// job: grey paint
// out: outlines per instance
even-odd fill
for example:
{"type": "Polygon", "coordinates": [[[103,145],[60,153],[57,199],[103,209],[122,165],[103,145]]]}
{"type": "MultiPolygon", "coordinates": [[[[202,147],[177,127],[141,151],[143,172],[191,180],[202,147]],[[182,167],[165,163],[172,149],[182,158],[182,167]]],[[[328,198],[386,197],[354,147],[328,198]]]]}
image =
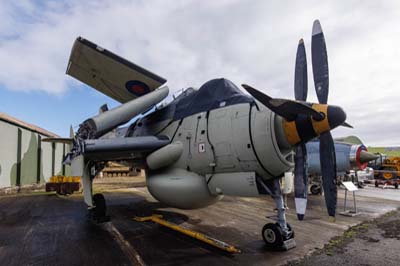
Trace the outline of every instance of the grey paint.
{"type": "Polygon", "coordinates": [[[207,175],[208,186],[210,191],[213,195],[228,195],[246,197],[254,197],[260,195],[257,188],[256,181],[256,176],[254,172],[238,172],[236,173],[223,173],[211,175],[207,175]]]}
{"type": "Polygon", "coordinates": [[[146,159],[147,164],[150,169],[153,170],[159,169],[170,165],[177,161],[182,154],[183,150],[183,145],[182,143],[178,141],[163,147],[154,152],[149,155],[146,159]]]}
{"type": "Polygon", "coordinates": [[[208,189],[205,177],[192,172],[177,168],[169,168],[164,170],[152,172],[148,171],[146,174],[147,178],[147,187],[152,196],[161,202],[173,207],[184,209],[191,209],[204,207],[213,203],[221,197],[217,196],[213,196],[208,189]]]}
{"type": "Polygon", "coordinates": [[[108,111],[104,112],[86,120],[80,128],[80,131],[84,127],[90,128],[91,132],[95,138],[100,137],[114,128],[127,122],[134,117],[139,114],[144,112],[164,99],[168,95],[169,89],[165,85],[165,87],[158,89],[143,96],[132,100],[108,111]]]}
{"type": "MultiPolygon", "coordinates": [[[[259,111],[255,106],[246,103],[224,107],[209,111],[208,118],[206,113],[200,113],[185,118],[181,121],[172,123],[157,134],[166,135],[174,141],[180,141],[183,145],[182,156],[169,168],[173,169],[166,173],[159,171],[148,171],[147,176],[150,193],[156,198],[173,206],[181,205],[181,194],[187,194],[186,190],[195,188],[191,186],[197,185],[200,191],[210,188],[213,195],[225,193],[235,195],[258,196],[257,187],[250,185],[257,174],[264,180],[270,180],[282,175],[293,168],[292,155],[291,149],[279,147],[275,134],[282,133],[280,118],[276,116],[269,109],[260,107],[259,111]],[[171,171],[179,171],[180,177],[173,178],[171,171]],[[203,183],[198,180],[209,180],[209,186],[203,187],[203,183]],[[228,186],[222,189],[222,182],[229,182],[228,186]],[[171,181],[171,185],[166,184],[167,180],[171,181]],[[219,185],[219,191],[216,190],[219,185]]],[[[193,200],[193,195],[185,199],[187,204],[192,203],[192,208],[197,208],[198,204],[193,200]]],[[[202,206],[213,203],[205,196],[199,204],[202,206]]],[[[145,132],[149,134],[156,134],[156,132],[145,132]]],[[[142,132],[141,127],[136,130],[142,132]]],[[[134,131],[133,135],[140,133],[134,131]]]]}

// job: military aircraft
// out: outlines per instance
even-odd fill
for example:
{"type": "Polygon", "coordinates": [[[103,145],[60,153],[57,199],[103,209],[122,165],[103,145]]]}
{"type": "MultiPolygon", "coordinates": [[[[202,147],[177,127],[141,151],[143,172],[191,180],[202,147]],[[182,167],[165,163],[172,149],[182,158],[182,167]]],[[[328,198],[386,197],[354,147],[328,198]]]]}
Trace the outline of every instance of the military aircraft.
{"type": "MultiPolygon", "coordinates": [[[[342,175],[351,170],[359,171],[365,169],[370,161],[376,160],[379,156],[368,152],[366,146],[361,143],[349,143],[334,139],[334,145],[336,168],[336,172],[338,175],[342,175]]],[[[311,193],[315,195],[322,192],[320,180],[322,173],[320,161],[320,145],[321,147],[320,140],[316,139],[306,143],[305,168],[306,175],[309,178],[317,178],[317,182],[310,186],[311,193]]],[[[299,220],[304,220],[307,196],[304,198],[305,204],[299,205],[298,203],[296,206],[297,215],[299,220]]],[[[308,189],[308,183],[304,185],[308,189]]],[[[308,182],[306,178],[304,182],[308,182]]],[[[300,182],[304,181],[301,178],[300,182]]]]}
{"type": "Polygon", "coordinates": [[[270,195],[277,205],[277,223],[267,223],[262,230],[262,236],[267,247],[288,249],[295,246],[293,228],[287,223],[279,179],[294,167],[293,150],[297,149],[296,168],[298,172],[305,143],[320,135],[324,187],[330,216],[335,216],[336,196],[333,143],[330,131],[346,122],[346,114],[340,106],[327,105],[328,89],[328,69],[325,42],[319,20],[313,24],[312,50],[314,77],[319,103],[306,103],[304,86],[298,87],[307,81],[307,73],[303,71],[300,79],[298,74],[298,67],[296,63],[296,101],[271,97],[248,85],[241,85],[252,97],[245,94],[229,80],[222,78],[208,81],[197,90],[189,88],[165,106],[157,105],[168,95],[169,89],[164,85],[165,79],[81,37],[77,38],[73,46],[66,73],[118,101],[122,104],[110,110],[103,108],[101,113],[82,122],[73,138],[66,138],[57,140],[71,143],[71,150],[65,158],[65,163],[70,163],[74,175],[82,176],[84,200],[94,218],[100,219],[106,215],[106,205],[104,197],[100,194],[92,195],[92,180],[101,170],[107,161],[119,161],[131,166],[145,169],[147,187],[152,196],[161,202],[173,207],[185,209],[201,208],[214,203],[225,195],[250,196],[270,195]],[[117,128],[143,113],[147,113],[124,129],[117,128]],[[115,129],[115,137],[103,137],[109,132],[115,129]]]}
{"type": "MultiPolygon", "coordinates": [[[[366,146],[362,144],[356,144],[341,142],[334,140],[335,151],[336,165],[336,170],[338,174],[343,174],[350,170],[364,170],[367,166],[370,161],[376,160],[378,156],[372,153],[368,152],[366,146]]],[[[320,144],[318,140],[314,140],[306,143],[307,155],[307,169],[309,175],[321,175],[320,156],[320,144]]]]}

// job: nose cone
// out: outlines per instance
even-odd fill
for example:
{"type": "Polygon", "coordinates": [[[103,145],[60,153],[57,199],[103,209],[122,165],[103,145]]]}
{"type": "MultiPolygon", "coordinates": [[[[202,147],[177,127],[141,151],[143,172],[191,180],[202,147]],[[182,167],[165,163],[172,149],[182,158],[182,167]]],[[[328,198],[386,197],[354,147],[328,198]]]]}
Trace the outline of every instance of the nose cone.
{"type": "Polygon", "coordinates": [[[327,109],[327,116],[329,124],[330,129],[333,129],[340,125],[341,125],[345,122],[346,118],[346,114],[342,108],[338,106],[329,105],[327,109]]]}
{"type": "Polygon", "coordinates": [[[364,150],[363,149],[360,153],[359,158],[360,163],[364,164],[365,163],[369,163],[367,162],[372,161],[378,159],[379,157],[378,155],[368,152],[364,150]]]}
{"type": "Polygon", "coordinates": [[[312,108],[319,113],[323,114],[323,119],[315,119],[311,116],[301,114],[297,116],[295,120],[291,121],[283,120],[283,127],[287,140],[290,145],[296,145],[301,142],[306,142],[320,135],[325,132],[329,131],[344,123],[346,119],[346,114],[341,107],[332,105],[320,104],[312,104],[312,108]]]}

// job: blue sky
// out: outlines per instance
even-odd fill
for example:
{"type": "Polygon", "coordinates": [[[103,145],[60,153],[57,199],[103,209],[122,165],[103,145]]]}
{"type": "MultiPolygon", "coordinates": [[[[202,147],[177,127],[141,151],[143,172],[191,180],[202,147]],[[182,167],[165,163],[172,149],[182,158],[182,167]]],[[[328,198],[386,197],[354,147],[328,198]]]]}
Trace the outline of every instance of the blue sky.
{"type": "Polygon", "coordinates": [[[69,136],[69,125],[72,125],[76,131],[80,123],[89,117],[97,114],[99,108],[102,104],[107,103],[109,107],[116,106],[118,103],[96,91],[92,90],[88,87],[73,88],[59,95],[54,95],[39,91],[30,91],[26,92],[20,91],[13,91],[0,86],[1,112],[4,112],[21,120],[37,125],[61,136],[69,136]]]}
{"type": "Polygon", "coordinates": [[[330,103],[340,105],[346,110],[349,121],[356,129],[339,128],[333,132],[334,136],[356,134],[368,145],[400,145],[400,123],[395,115],[399,109],[400,95],[398,88],[400,81],[400,50],[398,46],[400,39],[400,5],[399,1],[309,1],[305,2],[281,1],[224,1],[164,1],[120,0],[56,1],[0,0],[0,90],[0,111],[37,125],[63,136],[68,135],[70,123],[76,127],[85,119],[97,113],[98,107],[104,103],[115,106],[116,102],[66,75],[65,71],[73,42],[77,36],[82,36],[163,77],[167,78],[171,93],[190,86],[199,87],[209,79],[223,77],[230,79],[238,85],[247,83],[275,97],[284,98],[293,98],[294,63],[297,43],[300,37],[305,40],[309,65],[309,101],[316,101],[312,78],[310,50],[311,30],[313,19],[320,18],[327,42],[330,77],[330,103]]]}

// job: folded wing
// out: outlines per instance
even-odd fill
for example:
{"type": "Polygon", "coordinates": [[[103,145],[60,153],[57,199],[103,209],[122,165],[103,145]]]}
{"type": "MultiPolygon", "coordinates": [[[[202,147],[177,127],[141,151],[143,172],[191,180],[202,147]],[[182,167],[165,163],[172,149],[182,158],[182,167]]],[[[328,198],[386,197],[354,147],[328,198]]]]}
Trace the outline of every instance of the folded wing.
{"type": "Polygon", "coordinates": [[[103,93],[119,102],[123,103],[139,97],[152,91],[159,87],[167,81],[159,76],[93,43],[79,36],[75,42],[72,49],[66,73],[71,76],[103,93]]]}

